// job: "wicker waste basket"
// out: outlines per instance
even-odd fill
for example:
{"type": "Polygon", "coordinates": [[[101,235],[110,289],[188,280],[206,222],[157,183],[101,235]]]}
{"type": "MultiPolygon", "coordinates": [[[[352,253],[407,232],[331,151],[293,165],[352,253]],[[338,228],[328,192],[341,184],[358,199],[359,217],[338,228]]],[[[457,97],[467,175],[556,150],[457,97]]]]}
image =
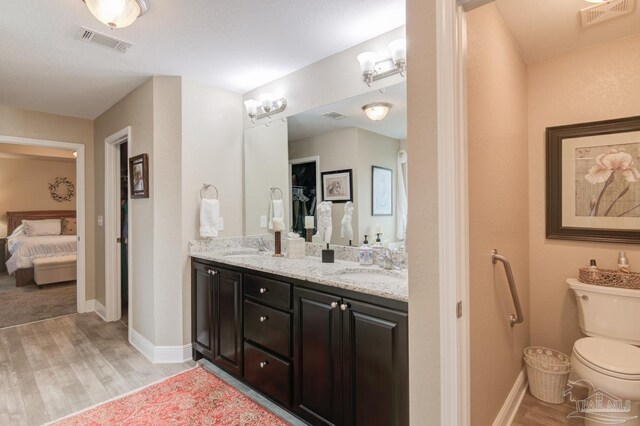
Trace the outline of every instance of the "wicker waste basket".
{"type": "Polygon", "coordinates": [[[529,385],[529,389],[532,395],[537,398],[548,403],[559,404],[564,402],[563,392],[565,391],[571,369],[570,358],[563,353],[555,350],[543,347],[533,346],[527,347],[524,351],[524,357],[529,385]]]}

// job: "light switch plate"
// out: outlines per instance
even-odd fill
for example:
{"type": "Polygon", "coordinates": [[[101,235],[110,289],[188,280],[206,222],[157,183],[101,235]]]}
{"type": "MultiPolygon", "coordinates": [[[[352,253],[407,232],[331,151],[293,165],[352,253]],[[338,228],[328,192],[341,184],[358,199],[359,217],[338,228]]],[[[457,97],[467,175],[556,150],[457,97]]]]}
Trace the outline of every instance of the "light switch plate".
{"type": "Polygon", "coordinates": [[[101,227],[104,225],[104,217],[102,216],[98,216],[97,219],[97,225],[101,227]]]}
{"type": "Polygon", "coordinates": [[[267,217],[266,215],[262,215],[261,217],[260,215],[260,227],[263,228],[267,228],[267,217]]]}
{"type": "Polygon", "coordinates": [[[223,217],[219,217],[218,220],[218,226],[217,224],[218,231],[223,231],[224,229],[224,222],[223,217]]]}

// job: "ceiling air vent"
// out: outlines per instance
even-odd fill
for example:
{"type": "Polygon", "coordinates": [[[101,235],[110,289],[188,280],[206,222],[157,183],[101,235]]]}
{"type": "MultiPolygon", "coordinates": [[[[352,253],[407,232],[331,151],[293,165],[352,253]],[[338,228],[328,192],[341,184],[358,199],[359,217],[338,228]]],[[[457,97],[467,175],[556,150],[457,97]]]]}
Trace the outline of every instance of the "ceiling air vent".
{"type": "Polygon", "coordinates": [[[347,116],[339,113],[337,112],[329,112],[321,115],[323,116],[330,119],[339,120],[347,118],[347,116]]]}
{"type": "Polygon", "coordinates": [[[581,10],[581,18],[583,27],[585,27],[596,24],[631,13],[634,9],[635,0],[612,0],[607,2],[586,8],[581,10]]]}
{"type": "Polygon", "coordinates": [[[129,43],[84,27],[81,28],[76,35],[76,38],[83,41],[94,43],[114,50],[123,54],[127,52],[134,44],[129,43]]]}

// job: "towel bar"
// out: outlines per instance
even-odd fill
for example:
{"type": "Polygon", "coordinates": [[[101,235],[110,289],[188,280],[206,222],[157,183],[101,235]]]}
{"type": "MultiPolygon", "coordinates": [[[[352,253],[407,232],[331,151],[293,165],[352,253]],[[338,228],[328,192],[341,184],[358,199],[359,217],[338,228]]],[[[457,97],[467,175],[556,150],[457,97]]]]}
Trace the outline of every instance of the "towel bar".
{"type": "Polygon", "coordinates": [[[207,189],[212,188],[215,190],[215,195],[214,199],[218,199],[219,192],[218,191],[217,187],[211,184],[205,183],[202,187],[200,191],[200,198],[204,200],[203,191],[209,190],[207,189]]]}
{"type": "Polygon", "coordinates": [[[280,198],[278,199],[282,200],[283,196],[282,190],[280,188],[276,187],[271,187],[270,190],[270,196],[272,201],[274,201],[274,192],[277,191],[280,193],[280,198]]]}

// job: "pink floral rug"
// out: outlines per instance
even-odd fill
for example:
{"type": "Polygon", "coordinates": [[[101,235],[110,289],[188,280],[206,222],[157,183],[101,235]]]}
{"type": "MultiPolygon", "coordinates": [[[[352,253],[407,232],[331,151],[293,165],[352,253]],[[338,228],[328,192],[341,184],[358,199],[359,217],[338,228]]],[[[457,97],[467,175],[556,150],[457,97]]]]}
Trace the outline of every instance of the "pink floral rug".
{"type": "Polygon", "coordinates": [[[288,424],[203,368],[199,366],[195,368],[116,400],[111,401],[59,421],[54,425],[126,425],[130,426],[155,425],[229,425],[284,426],[288,424]]]}

